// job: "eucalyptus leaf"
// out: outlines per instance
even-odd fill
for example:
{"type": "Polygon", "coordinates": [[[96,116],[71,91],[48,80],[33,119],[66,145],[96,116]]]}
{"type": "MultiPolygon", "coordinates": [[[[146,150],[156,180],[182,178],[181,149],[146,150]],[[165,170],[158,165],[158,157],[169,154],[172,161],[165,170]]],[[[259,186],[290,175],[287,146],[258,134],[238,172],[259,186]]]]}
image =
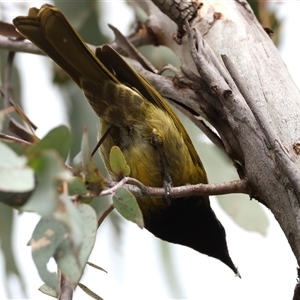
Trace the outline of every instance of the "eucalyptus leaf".
{"type": "Polygon", "coordinates": [[[48,286],[56,291],[59,291],[59,288],[57,274],[53,272],[50,272],[47,268],[47,264],[51,257],[53,257],[57,251],[58,248],[64,240],[66,238],[69,236],[67,228],[59,221],[52,218],[42,218],[36,226],[31,239],[29,243],[32,249],[32,256],[35,264],[37,268],[39,274],[41,278],[45,283],[48,286]]]}
{"type": "Polygon", "coordinates": [[[45,284],[43,284],[39,289],[39,291],[43,292],[42,293],[55,298],[58,298],[58,294],[57,291],[56,291],[45,284]]]}
{"type": "Polygon", "coordinates": [[[84,182],[83,182],[82,178],[76,177],[75,177],[69,182],[68,183],[68,190],[70,195],[74,195],[77,194],[81,195],[85,195],[89,192],[88,191],[86,187],[84,182]]]}
{"type": "Polygon", "coordinates": [[[53,217],[43,217],[37,225],[34,231],[31,239],[29,243],[32,248],[32,256],[41,278],[47,286],[56,291],[60,290],[56,273],[51,273],[47,268],[47,264],[51,257],[55,259],[59,269],[66,277],[71,284],[77,284],[81,277],[86,263],[94,245],[97,229],[97,219],[96,214],[92,207],[82,203],[75,208],[66,197],[62,202],[60,211],[55,213],[53,217]]]}
{"type": "Polygon", "coordinates": [[[35,182],[34,177],[34,173],[32,169],[27,166],[27,158],[24,156],[19,156],[9,147],[5,143],[0,142],[0,190],[8,192],[26,192],[31,191],[34,187],[35,182]]]}
{"type": "Polygon", "coordinates": [[[37,183],[36,187],[32,195],[25,205],[20,208],[21,211],[28,211],[35,212],[43,216],[49,216],[56,210],[58,202],[58,196],[57,185],[60,180],[69,180],[73,177],[70,171],[66,169],[64,163],[61,158],[56,151],[50,150],[45,150],[39,155],[34,157],[30,160],[29,164],[35,171],[37,183]]]}
{"type": "Polygon", "coordinates": [[[93,299],[99,300],[103,300],[103,298],[102,298],[94,292],[91,290],[86,286],[80,283],[78,283],[78,286],[87,294],[93,299]]]}
{"type": "Polygon", "coordinates": [[[87,264],[96,269],[103,271],[103,272],[108,273],[106,270],[99,266],[93,263],[89,262],[87,262],[87,264]]]}
{"type": "Polygon", "coordinates": [[[81,229],[83,238],[80,247],[76,249],[70,244],[65,241],[60,245],[59,250],[61,255],[57,258],[57,262],[58,266],[61,271],[68,279],[70,283],[77,284],[81,277],[85,266],[89,256],[94,246],[97,229],[97,219],[96,214],[92,207],[86,204],[80,204],[77,208],[77,212],[79,213],[79,217],[78,222],[81,229]]]}
{"type": "Polygon", "coordinates": [[[71,135],[69,130],[67,126],[63,125],[62,125],[53,129],[40,141],[30,149],[28,151],[29,154],[37,154],[43,150],[52,149],[56,150],[63,159],[66,160],[68,155],[71,143],[71,135]]]}
{"type": "Polygon", "coordinates": [[[69,196],[65,194],[61,194],[60,196],[59,194],[59,202],[56,210],[52,216],[57,220],[58,220],[68,228],[72,245],[77,249],[81,246],[83,239],[83,234],[81,216],[77,209],[73,204],[69,196]]]}
{"type": "Polygon", "coordinates": [[[5,267],[3,279],[2,284],[3,288],[6,292],[7,295],[11,294],[13,287],[9,283],[9,279],[13,274],[17,280],[20,284],[24,293],[25,293],[25,284],[23,279],[20,273],[19,268],[17,264],[12,246],[13,244],[13,232],[14,216],[14,212],[12,208],[4,204],[0,203],[0,241],[2,253],[4,257],[5,263],[5,267]]]}
{"type": "Polygon", "coordinates": [[[4,121],[6,116],[2,110],[0,112],[0,131],[2,132],[3,131],[3,127],[4,121]]]}
{"type": "Polygon", "coordinates": [[[144,222],[141,210],[140,209],[135,198],[129,191],[122,187],[121,187],[116,190],[116,191],[113,197],[113,204],[117,211],[125,218],[137,224],[140,228],[144,228],[144,222]]]}
{"type": "Polygon", "coordinates": [[[130,168],[126,161],[126,160],[122,152],[119,147],[115,146],[114,145],[111,149],[109,158],[110,160],[110,165],[113,172],[117,174],[121,177],[129,176],[130,174],[130,168]]]}

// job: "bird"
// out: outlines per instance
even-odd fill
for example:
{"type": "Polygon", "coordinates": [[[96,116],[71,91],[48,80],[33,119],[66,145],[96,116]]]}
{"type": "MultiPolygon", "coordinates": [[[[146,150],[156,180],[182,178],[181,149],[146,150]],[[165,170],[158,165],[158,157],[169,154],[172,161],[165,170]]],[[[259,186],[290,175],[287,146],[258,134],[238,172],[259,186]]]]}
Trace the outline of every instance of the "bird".
{"type": "MultiPolygon", "coordinates": [[[[167,102],[149,82],[132,68],[114,49],[107,45],[100,46],[94,54],[58,8],[48,4],[43,4],[40,9],[31,7],[27,16],[19,16],[14,19],[13,23],[17,31],[47,54],[55,63],[61,67],[83,92],[94,111],[100,119],[101,127],[101,134],[108,132],[107,136],[100,147],[100,153],[112,179],[120,180],[120,174],[116,174],[111,168],[109,160],[109,154],[112,147],[116,146],[120,148],[130,168],[130,176],[151,187],[164,187],[165,179],[169,179],[166,186],[181,186],[189,184],[208,183],[204,167],[195,149],[189,136],[181,122],[167,102]]],[[[197,195],[175,198],[170,195],[170,200],[154,197],[138,198],[137,202],[143,215],[145,228],[158,238],[168,242],[182,245],[219,260],[229,267],[235,274],[239,274],[228,252],[225,229],[216,216],[210,205],[209,197],[197,195]]]]}

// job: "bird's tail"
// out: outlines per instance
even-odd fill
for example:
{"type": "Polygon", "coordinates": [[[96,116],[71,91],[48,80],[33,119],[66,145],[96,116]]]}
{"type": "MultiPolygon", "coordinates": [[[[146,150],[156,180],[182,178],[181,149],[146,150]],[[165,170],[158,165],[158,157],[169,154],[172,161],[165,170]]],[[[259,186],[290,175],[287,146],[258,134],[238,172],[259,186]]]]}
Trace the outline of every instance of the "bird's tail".
{"type": "Polygon", "coordinates": [[[14,19],[13,22],[19,33],[30,40],[46,53],[50,57],[81,87],[80,83],[80,79],[83,75],[88,77],[92,80],[99,81],[99,75],[107,76],[112,82],[117,80],[98,59],[81,38],[67,20],[60,10],[50,5],[46,4],[39,9],[32,7],[29,11],[28,16],[21,16],[14,19]]]}

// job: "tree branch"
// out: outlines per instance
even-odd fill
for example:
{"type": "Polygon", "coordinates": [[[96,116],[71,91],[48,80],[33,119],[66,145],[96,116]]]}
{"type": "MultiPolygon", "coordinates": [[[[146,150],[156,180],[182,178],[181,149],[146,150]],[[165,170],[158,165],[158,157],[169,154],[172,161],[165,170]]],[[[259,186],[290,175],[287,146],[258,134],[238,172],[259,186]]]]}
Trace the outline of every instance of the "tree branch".
{"type": "MultiPolygon", "coordinates": [[[[254,196],[249,185],[246,180],[238,180],[224,183],[208,184],[199,184],[176,187],[171,188],[171,198],[177,198],[190,196],[197,195],[209,196],[216,195],[221,195],[234,193],[238,193],[247,194],[251,196],[254,196]]],[[[144,185],[136,179],[132,178],[128,178],[123,186],[124,187],[129,190],[132,194],[138,198],[146,198],[150,197],[161,198],[165,197],[165,189],[156,187],[149,187],[144,185]]],[[[118,182],[104,178],[106,186],[111,187],[117,186],[118,182]]]]}

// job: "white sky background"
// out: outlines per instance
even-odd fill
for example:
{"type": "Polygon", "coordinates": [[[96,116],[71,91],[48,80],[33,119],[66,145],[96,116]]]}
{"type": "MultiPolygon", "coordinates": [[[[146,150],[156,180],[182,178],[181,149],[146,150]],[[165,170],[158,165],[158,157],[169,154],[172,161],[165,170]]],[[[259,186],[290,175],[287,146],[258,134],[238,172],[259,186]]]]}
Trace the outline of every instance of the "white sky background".
{"type": "MultiPolygon", "coordinates": [[[[220,262],[185,247],[172,245],[172,250],[176,262],[174,272],[176,272],[182,284],[183,297],[191,299],[228,299],[232,300],[273,299],[292,299],[293,290],[296,283],[296,262],[285,237],[271,213],[265,209],[271,223],[267,238],[255,233],[250,233],[238,228],[228,216],[221,210],[216,202],[212,199],[212,206],[226,230],[230,254],[234,262],[238,267],[243,279],[236,278],[230,269],[220,262]]],[[[124,221],[124,234],[122,238],[123,244],[119,253],[114,249],[114,245],[111,239],[112,230],[108,222],[104,222],[98,235],[96,245],[89,260],[107,270],[108,274],[87,267],[85,277],[81,281],[106,300],[111,299],[168,299],[170,295],[162,264],[158,258],[160,254],[158,240],[145,230],[140,230],[136,225],[124,221]]],[[[36,55],[18,55],[18,61],[21,65],[24,83],[24,94],[27,100],[26,109],[29,115],[39,127],[39,134],[43,135],[50,129],[62,123],[64,119],[64,112],[61,107],[60,96],[53,85],[49,85],[50,69],[45,66],[50,61],[36,55]],[[40,99],[42,89],[44,98],[40,99]]],[[[24,214],[19,217],[15,228],[15,237],[14,248],[25,279],[30,299],[51,299],[36,290],[42,284],[31,258],[30,248],[26,246],[36,223],[39,218],[32,214],[24,214]]],[[[296,83],[300,86],[299,62],[300,44],[298,40],[300,1],[288,1],[280,4],[280,16],[285,17],[285,24],[283,34],[283,41],[280,51],[296,83]]],[[[106,3],[107,12],[105,23],[109,22],[124,30],[125,18],[130,16],[130,11],[119,1],[106,3]]],[[[19,293],[15,280],[11,280],[15,298],[23,296],[19,293]]],[[[74,299],[92,299],[79,290],[75,295],[74,299]]],[[[12,12],[11,17],[21,14],[26,14],[27,10],[25,9],[12,12]]],[[[35,3],[31,2],[27,6],[39,6],[44,2],[40,1],[35,3]]],[[[0,299],[5,299],[5,293],[0,285],[0,299]]],[[[18,8],[11,3],[5,3],[10,8],[18,8]]],[[[3,257],[0,255],[0,268],[3,264],[3,257]]],[[[3,275],[0,270],[0,283],[3,275]]]]}

